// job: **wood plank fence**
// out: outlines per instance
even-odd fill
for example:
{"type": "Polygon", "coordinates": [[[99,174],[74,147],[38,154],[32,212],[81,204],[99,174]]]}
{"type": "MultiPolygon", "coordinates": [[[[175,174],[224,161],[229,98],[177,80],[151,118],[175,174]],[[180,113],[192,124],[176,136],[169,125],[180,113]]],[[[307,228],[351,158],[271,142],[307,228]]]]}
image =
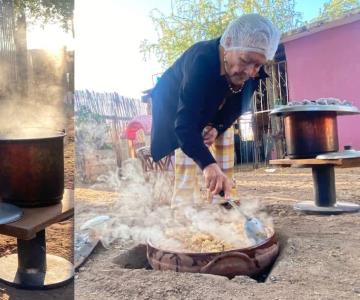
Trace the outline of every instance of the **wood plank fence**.
{"type": "Polygon", "coordinates": [[[146,114],[146,104],[143,103],[138,99],[124,97],[115,92],[109,93],[102,93],[86,90],[77,90],[75,93],[75,101],[74,106],[75,112],[79,111],[81,107],[85,107],[95,114],[98,114],[109,122],[114,123],[117,129],[117,133],[121,136],[129,121],[133,118],[137,116],[146,114]]]}
{"type": "Polygon", "coordinates": [[[86,90],[76,90],[74,97],[74,106],[75,114],[83,107],[87,108],[90,112],[98,115],[105,119],[106,122],[111,129],[109,133],[116,155],[117,164],[120,166],[122,161],[125,159],[128,151],[128,143],[124,138],[125,130],[130,120],[137,116],[146,114],[146,104],[143,103],[138,99],[124,97],[115,92],[109,93],[103,93],[86,90]]]}

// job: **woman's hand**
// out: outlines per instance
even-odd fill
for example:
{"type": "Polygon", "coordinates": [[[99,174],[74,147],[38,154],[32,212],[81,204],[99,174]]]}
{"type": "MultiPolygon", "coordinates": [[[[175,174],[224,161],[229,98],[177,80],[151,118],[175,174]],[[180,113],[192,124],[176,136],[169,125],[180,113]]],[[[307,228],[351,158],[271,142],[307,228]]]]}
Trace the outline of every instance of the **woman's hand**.
{"type": "Polygon", "coordinates": [[[203,131],[203,134],[204,144],[209,147],[214,143],[216,138],[218,134],[218,133],[217,129],[210,126],[206,126],[203,131]]]}
{"type": "Polygon", "coordinates": [[[206,187],[208,188],[213,195],[217,195],[218,194],[222,191],[224,191],[225,197],[224,195],[225,200],[229,199],[232,186],[232,182],[222,171],[219,166],[215,163],[213,163],[204,168],[203,173],[205,180],[206,187]]]}

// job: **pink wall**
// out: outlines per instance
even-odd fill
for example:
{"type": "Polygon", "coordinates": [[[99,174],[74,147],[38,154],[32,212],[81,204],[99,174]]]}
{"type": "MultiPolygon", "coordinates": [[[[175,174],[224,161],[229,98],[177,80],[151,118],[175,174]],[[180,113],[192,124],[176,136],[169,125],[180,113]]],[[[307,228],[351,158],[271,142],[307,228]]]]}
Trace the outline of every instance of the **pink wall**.
{"type": "MultiPolygon", "coordinates": [[[[360,109],[360,20],[352,23],[326,30],[295,40],[284,43],[288,70],[288,76],[290,100],[316,99],[322,97],[333,97],[350,101],[360,109]]],[[[346,143],[351,145],[358,150],[360,150],[360,115],[338,117],[340,151],[346,143]]]]}

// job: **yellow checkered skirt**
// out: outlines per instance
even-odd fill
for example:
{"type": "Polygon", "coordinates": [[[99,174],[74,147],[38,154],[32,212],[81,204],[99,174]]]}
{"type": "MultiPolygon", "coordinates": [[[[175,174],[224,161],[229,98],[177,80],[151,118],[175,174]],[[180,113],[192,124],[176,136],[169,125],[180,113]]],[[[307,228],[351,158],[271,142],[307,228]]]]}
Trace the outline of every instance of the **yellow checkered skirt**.
{"type": "MultiPolygon", "coordinates": [[[[204,179],[201,170],[192,159],[185,154],[180,148],[175,151],[175,182],[174,191],[171,204],[172,207],[177,207],[185,205],[200,204],[206,201],[215,203],[224,202],[223,198],[219,196],[212,196],[210,192],[206,189],[204,179]]],[[[210,150],[218,164],[225,174],[231,179],[233,178],[234,174],[234,131],[233,127],[231,127],[216,139],[210,150]]],[[[236,197],[236,190],[234,186],[231,196],[236,197]]]]}

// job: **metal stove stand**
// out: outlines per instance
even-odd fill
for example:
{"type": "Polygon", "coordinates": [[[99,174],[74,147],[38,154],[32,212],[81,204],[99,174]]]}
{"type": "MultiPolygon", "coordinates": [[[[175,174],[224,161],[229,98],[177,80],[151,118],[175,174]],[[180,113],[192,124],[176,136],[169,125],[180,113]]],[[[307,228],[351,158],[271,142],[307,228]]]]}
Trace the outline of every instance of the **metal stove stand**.
{"type": "Polygon", "coordinates": [[[336,198],[335,175],[335,167],[340,167],[344,168],[353,167],[360,167],[360,158],[345,158],[343,159],[330,160],[316,159],[285,159],[271,160],[270,164],[275,165],[279,165],[284,167],[288,166],[311,167],[312,169],[313,184],[314,190],[314,201],[305,201],[299,202],[294,205],[294,209],[307,213],[328,214],[335,214],[356,212],[360,211],[360,205],[349,202],[337,201],[336,198]]]}
{"type": "Polygon", "coordinates": [[[73,264],[65,259],[54,255],[47,254],[45,235],[45,229],[49,226],[72,217],[74,213],[74,206],[73,191],[66,190],[62,202],[59,204],[46,207],[34,208],[23,208],[24,212],[23,216],[19,221],[7,224],[0,225],[0,234],[17,237],[17,253],[0,257],[0,282],[19,288],[30,289],[47,289],[54,288],[65,285],[73,279],[74,271],[73,264]]]}

